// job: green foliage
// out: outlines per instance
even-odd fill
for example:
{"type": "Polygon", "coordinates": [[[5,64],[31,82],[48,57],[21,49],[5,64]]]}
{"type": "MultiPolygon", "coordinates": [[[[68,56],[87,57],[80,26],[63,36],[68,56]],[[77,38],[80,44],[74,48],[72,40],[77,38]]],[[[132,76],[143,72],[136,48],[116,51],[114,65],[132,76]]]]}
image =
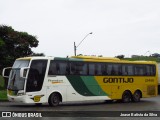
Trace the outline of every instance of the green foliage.
{"type": "Polygon", "coordinates": [[[4,83],[5,85],[3,77],[1,75],[0,77],[0,90],[4,89],[4,83]]]}
{"type": "Polygon", "coordinates": [[[138,61],[136,60],[147,61],[153,61],[160,62],[160,58],[154,57],[150,57],[142,56],[138,56],[140,57],[128,58],[124,58],[123,60],[138,61]]]}
{"type": "Polygon", "coordinates": [[[0,90],[0,101],[3,100],[7,100],[7,91],[5,90],[0,90]]]}
{"type": "Polygon", "coordinates": [[[2,76],[0,76],[0,100],[7,100],[7,92],[4,86],[5,86],[4,83],[5,85],[4,80],[2,76]]]}
{"type": "Polygon", "coordinates": [[[126,56],[122,55],[119,55],[114,57],[121,59],[122,59],[126,56]]]}
{"type": "Polygon", "coordinates": [[[37,47],[39,42],[36,38],[35,36],[30,35],[26,32],[21,32],[15,31],[12,27],[3,25],[0,25],[0,73],[1,73],[3,68],[5,67],[12,66],[12,65],[16,58],[22,57],[29,56],[33,54],[33,50],[32,52],[31,48],[36,47],[37,47]]]}

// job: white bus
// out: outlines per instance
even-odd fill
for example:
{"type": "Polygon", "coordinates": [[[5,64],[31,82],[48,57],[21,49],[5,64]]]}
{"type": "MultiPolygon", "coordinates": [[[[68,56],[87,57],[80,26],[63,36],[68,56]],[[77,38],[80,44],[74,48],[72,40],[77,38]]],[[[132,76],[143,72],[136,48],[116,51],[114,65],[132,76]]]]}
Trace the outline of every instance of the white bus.
{"type": "Polygon", "coordinates": [[[98,100],[113,100],[122,99],[123,102],[131,102],[129,101],[139,102],[141,97],[152,97],[157,96],[158,80],[158,71],[156,62],[139,61],[133,62],[120,60],[116,58],[95,57],[85,56],[75,56],[70,58],[48,57],[28,57],[16,59],[16,60],[11,68],[3,68],[3,76],[9,78],[7,93],[9,101],[21,102],[24,103],[34,103],[36,104],[49,103],[50,106],[57,106],[60,102],[73,101],[98,100]],[[6,75],[7,69],[11,69],[10,75],[6,75]]]}

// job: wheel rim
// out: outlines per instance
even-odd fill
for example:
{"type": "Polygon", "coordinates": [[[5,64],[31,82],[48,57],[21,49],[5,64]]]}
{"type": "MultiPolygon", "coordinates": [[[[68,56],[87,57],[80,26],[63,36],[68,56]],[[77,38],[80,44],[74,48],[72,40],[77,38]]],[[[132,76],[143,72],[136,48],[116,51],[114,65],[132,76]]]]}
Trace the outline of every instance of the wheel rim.
{"type": "Polygon", "coordinates": [[[126,102],[130,102],[131,97],[129,92],[125,92],[123,96],[123,102],[128,103],[126,102]]]}
{"type": "Polygon", "coordinates": [[[48,102],[50,106],[58,106],[60,102],[60,98],[59,94],[55,93],[52,93],[50,97],[48,102]]]}
{"type": "Polygon", "coordinates": [[[138,102],[139,100],[140,102],[140,97],[141,97],[140,93],[137,91],[136,91],[133,96],[134,97],[134,101],[138,102]]]}
{"type": "Polygon", "coordinates": [[[59,97],[56,93],[54,96],[53,94],[52,100],[52,104],[53,106],[57,106],[59,103],[59,97]]]}
{"type": "Polygon", "coordinates": [[[59,102],[59,98],[56,94],[53,98],[53,103],[58,103],[59,102]]]}

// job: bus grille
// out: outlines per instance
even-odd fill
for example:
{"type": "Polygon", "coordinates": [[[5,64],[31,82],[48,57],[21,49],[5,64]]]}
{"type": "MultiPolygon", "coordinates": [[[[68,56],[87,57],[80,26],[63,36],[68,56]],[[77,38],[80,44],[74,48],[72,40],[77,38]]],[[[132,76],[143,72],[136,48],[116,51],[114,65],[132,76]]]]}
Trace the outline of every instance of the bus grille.
{"type": "Polygon", "coordinates": [[[148,86],[147,90],[147,94],[150,95],[155,95],[156,93],[156,87],[154,86],[148,86]]]}

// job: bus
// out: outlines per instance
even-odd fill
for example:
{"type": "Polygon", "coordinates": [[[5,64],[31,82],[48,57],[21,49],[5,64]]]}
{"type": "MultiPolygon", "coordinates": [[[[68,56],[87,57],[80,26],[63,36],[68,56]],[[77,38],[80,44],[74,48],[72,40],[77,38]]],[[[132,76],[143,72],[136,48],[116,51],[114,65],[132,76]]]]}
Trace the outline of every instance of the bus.
{"type": "Polygon", "coordinates": [[[152,61],[133,61],[121,60],[117,58],[100,57],[90,56],[73,56],[65,58],[59,57],[28,57],[20,58],[16,59],[12,67],[8,68],[4,68],[2,73],[3,77],[8,77],[9,81],[8,83],[7,92],[8,100],[11,101],[26,103],[30,103],[40,105],[47,102],[50,106],[57,106],[60,102],[77,101],[105,100],[104,101],[120,100],[125,103],[132,102],[139,102],[141,98],[153,97],[157,96],[158,90],[158,70],[157,63],[152,61]],[[10,73],[8,75],[6,71],[10,69],[10,73]]]}

